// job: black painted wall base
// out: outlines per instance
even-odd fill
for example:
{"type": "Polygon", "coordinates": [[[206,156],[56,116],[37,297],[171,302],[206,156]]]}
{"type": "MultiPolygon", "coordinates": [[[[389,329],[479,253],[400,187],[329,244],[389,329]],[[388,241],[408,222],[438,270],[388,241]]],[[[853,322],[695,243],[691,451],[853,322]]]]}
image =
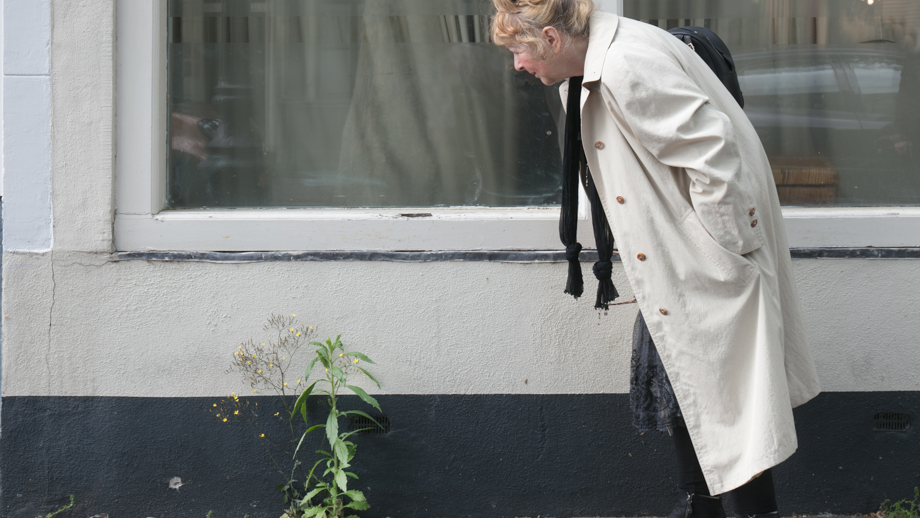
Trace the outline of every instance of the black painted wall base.
{"type": "MultiPolygon", "coordinates": [[[[666,516],[676,498],[672,449],[667,433],[638,434],[630,425],[627,394],[607,395],[565,395],[381,396],[379,400],[393,427],[388,434],[359,436],[356,470],[372,508],[360,514],[367,518],[557,516],[666,516]]],[[[213,518],[278,517],[283,507],[273,488],[280,480],[249,428],[219,422],[208,412],[219,398],[4,397],[2,404],[0,455],[0,517],[33,518],[63,506],[74,493],[78,506],[56,518],[82,517],[105,512],[111,517],[203,517],[211,510],[213,518]],[[167,486],[174,475],[185,483],[178,491],[167,486]]],[[[908,413],[914,424],[919,416],[920,392],[826,393],[795,411],[800,445],[798,453],[775,470],[780,512],[853,514],[875,511],[883,500],[907,498],[920,483],[920,443],[915,425],[904,432],[873,432],[873,414],[879,411],[908,413]]],[[[270,398],[254,398],[269,418],[275,410],[270,398]]],[[[282,433],[276,421],[269,433],[282,433]]]]}

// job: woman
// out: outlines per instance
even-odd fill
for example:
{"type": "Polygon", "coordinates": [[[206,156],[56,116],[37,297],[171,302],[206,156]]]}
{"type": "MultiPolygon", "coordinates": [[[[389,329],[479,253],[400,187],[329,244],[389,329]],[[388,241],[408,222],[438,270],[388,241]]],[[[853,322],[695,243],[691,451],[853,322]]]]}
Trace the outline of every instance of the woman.
{"type": "Polygon", "coordinates": [[[659,28],[594,10],[591,0],[493,0],[497,11],[493,24],[493,40],[513,51],[516,70],[530,72],[548,85],[567,80],[560,89],[564,101],[569,99],[569,77],[582,86],[571,93],[580,97],[580,114],[570,109],[568,117],[580,115],[584,155],[641,312],[637,321],[631,397],[638,420],[651,408],[666,419],[658,424],[672,429],[677,452],[680,488],[687,493],[671,515],[725,516],[718,495],[730,491],[737,516],[765,515],[777,512],[770,468],[788,458],[797,448],[792,409],[818,395],[819,386],[799,307],[780,207],[767,158],[755,130],[738,104],[700,58],[682,42],[659,28]],[[659,360],[667,376],[653,372],[659,360]]]}

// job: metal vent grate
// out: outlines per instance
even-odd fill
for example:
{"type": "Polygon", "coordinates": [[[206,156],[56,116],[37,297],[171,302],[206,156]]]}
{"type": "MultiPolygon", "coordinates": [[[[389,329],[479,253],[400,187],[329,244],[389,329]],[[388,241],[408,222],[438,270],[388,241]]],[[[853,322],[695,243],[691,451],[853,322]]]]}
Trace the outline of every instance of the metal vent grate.
{"type": "Polygon", "coordinates": [[[379,416],[374,416],[375,422],[363,416],[352,416],[349,425],[349,431],[356,431],[361,430],[358,434],[384,434],[389,432],[391,427],[389,418],[383,414],[379,416]]]}
{"type": "Polygon", "coordinates": [[[874,415],[874,431],[885,431],[906,432],[909,427],[909,418],[908,414],[901,413],[881,412],[876,412],[874,415]]]}

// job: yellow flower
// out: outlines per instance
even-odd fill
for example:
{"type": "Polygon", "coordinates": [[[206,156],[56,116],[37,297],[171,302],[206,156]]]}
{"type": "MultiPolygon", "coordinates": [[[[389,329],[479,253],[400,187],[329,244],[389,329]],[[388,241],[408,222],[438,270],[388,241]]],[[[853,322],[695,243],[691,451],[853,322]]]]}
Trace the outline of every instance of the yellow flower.
{"type": "Polygon", "coordinates": [[[265,434],[263,433],[259,435],[261,436],[259,437],[264,438],[265,436],[265,434]]]}
{"type": "Polygon", "coordinates": [[[299,336],[297,337],[301,336],[301,334],[299,331],[297,334],[296,332],[296,336],[299,336]]]}
{"type": "Polygon", "coordinates": [[[213,403],[213,407],[217,407],[217,406],[216,402],[214,405],[213,403]]]}
{"type": "Polygon", "coordinates": [[[325,372],[329,372],[329,369],[325,369],[325,372]]]}
{"type": "Polygon", "coordinates": [[[262,372],[262,370],[260,369],[256,372],[259,374],[263,373],[262,372]]]}
{"type": "Polygon", "coordinates": [[[227,418],[223,418],[222,422],[223,420],[223,422],[227,422],[227,418]]]}
{"type": "Polygon", "coordinates": [[[296,314],[292,314],[291,317],[296,317],[296,314]]]}
{"type": "Polygon", "coordinates": [[[283,383],[284,386],[288,386],[288,383],[286,382],[283,383]]]}
{"type": "Polygon", "coordinates": [[[253,393],[257,393],[257,390],[255,389],[253,389],[253,393]]]}
{"type": "Polygon", "coordinates": [[[238,349],[241,349],[243,347],[240,345],[239,344],[238,349]]]}
{"type": "Polygon", "coordinates": [[[265,345],[265,343],[261,343],[261,346],[264,347],[265,345]]]}
{"type": "Polygon", "coordinates": [[[247,365],[251,365],[251,361],[247,361],[247,365]]]}
{"type": "Polygon", "coordinates": [[[238,415],[239,413],[238,409],[237,411],[236,409],[234,412],[234,415],[238,415]]]}
{"type": "Polygon", "coordinates": [[[272,367],[273,365],[273,363],[269,363],[269,367],[272,367]]]}
{"type": "Polygon", "coordinates": [[[235,392],[231,392],[231,396],[235,396],[235,392]]]}
{"type": "Polygon", "coordinates": [[[297,380],[297,382],[295,383],[300,384],[301,382],[301,380],[297,380]]]}
{"type": "Polygon", "coordinates": [[[278,416],[280,412],[276,412],[274,415],[274,416],[278,416]]]}
{"type": "Polygon", "coordinates": [[[359,359],[358,361],[358,358],[356,358],[352,361],[354,361],[354,363],[358,363],[359,359]]]}
{"type": "Polygon", "coordinates": [[[340,352],[339,357],[343,357],[344,355],[345,354],[341,353],[340,352]]]}
{"type": "Polygon", "coordinates": [[[294,332],[294,328],[290,328],[289,330],[290,332],[294,332]]]}
{"type": "Polygon", "coordinates": [[[256,353],[254,353],[253,352],[252,357],[255,358],[257,357],[256,353]]]}

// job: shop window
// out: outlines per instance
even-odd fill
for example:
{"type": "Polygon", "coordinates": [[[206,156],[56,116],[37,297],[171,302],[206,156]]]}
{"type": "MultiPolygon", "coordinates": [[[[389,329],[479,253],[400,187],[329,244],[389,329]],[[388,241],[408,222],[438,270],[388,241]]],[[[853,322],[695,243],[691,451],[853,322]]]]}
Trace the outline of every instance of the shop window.
{"type": "Polygon", "coordinates": [[[557,120],[562,107],[555,90],[513,70],[511,53],[489,42],[489,2],[481,0],[170,0],[168,10],[169,147],[167,205],[168,209],[262,207],[429,207],[464,206],[502,207],[555,205],[559,203],[561,161],[557,120]]]}

